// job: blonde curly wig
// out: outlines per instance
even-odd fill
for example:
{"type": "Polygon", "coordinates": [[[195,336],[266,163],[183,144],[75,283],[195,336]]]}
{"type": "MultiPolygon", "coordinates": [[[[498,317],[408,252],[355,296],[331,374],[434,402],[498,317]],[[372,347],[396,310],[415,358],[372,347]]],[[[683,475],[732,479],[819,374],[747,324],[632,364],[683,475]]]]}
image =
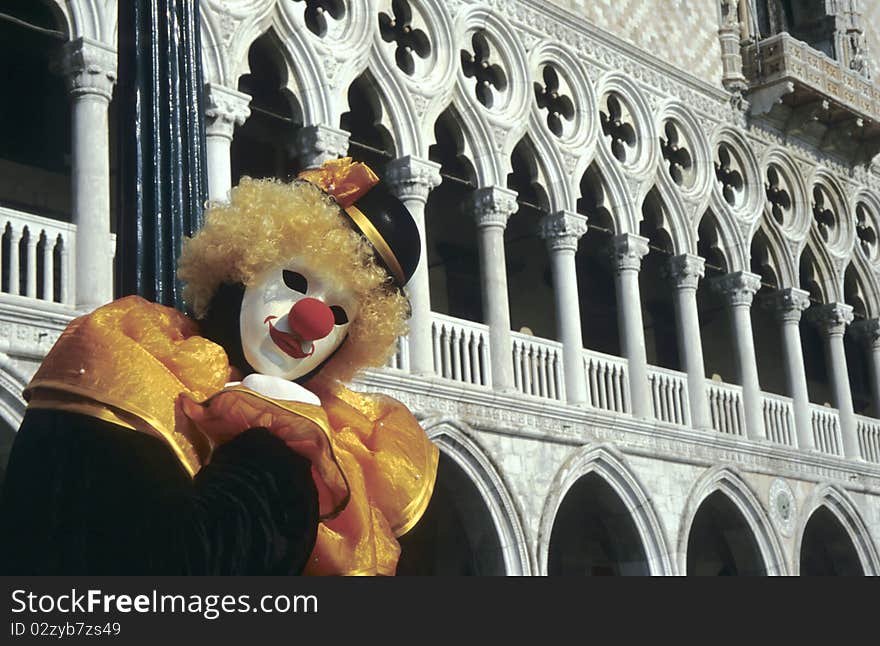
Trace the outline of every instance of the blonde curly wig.
{"type": "Polygon", "coordinates": [[[337,204],[317,187],[305,181],[286,183],[272,179],[245,178],[231,191],[230,202],[212,204],[206,212],[205,225],[193,238],[185,240],[178,268],[178,277],[185,283],[184,298],[198,319],[205,316],[215,291],[223,283],[240,283],[246,286],[263,271],[294,259],[316,267],[354,292],[359,304],[359,312],[350,325],[347,340],[321,371],[321,376],[346,381],[363,368],[382,365],[390,355],[397,338],[407,332],[408,302],[393,285],[387,271],[376,262],[371,245],[347,223],[337,204]]]}

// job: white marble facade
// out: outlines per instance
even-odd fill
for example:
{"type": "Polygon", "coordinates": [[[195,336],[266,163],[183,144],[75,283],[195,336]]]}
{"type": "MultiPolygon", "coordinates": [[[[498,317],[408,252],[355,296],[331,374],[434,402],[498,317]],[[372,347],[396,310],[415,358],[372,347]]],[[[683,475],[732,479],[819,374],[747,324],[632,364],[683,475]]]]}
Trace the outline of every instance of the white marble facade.
{"type": "MultiPolygon", "coordinates": [[[[465,208],[476,219],[485,320],[480,325],[432,313],[426,263],[411,282],[412,330],[390,367],[364,375],[359,386],[392,394],[412,408],[441,449],[472,481],[497,532],[507,574],[546,574],[553,523],[569,488],[589,473],[603,478],[631,513],[651,575],[685,575],[690,527],[702,501],[721,491],[744,517],[768,574],[799,574],[802,531],[816,509],[826,507],[848,535],[864,573],[880,574],[880,421],[854,413],[842,338],[848,325],[859,325],[874,382],[875,410],[880,410],[880,247],[880,167],[819,146],[760,117],[744,94],[731,78],[718,35],[731,0],[700,14],[683,60],[677,60],[668,43],[681,41],[692,25],[664,18],[661,33],[629,43],[624,13],[604,11],[595,3],[500,0],[359,0],[340,2],[277,0],[201,0],[210,198],[222,200],[231,186],[230,147],[237,129],[250,117],[249,96],[238,90],[252,42],[271,29],[281,47],[289,91],[301,107],[303,126],[296,136],[296,151],[305,166],[347,153],[349,134],[339,127],[351,83],[369,69],[396,158],[385,176],[424,227],[425,201],[440,181],[439,166],[428,159],[436,119],[450,107],[463,136],[463,152],[474,167],[477,185],[465,208]],[[506,187],[513,148],[526,135],[538,156],[537,176],[550,205],[539,231],[551,260],[558,342],[512,333],[505,265],[504,227],[517,208],[516,193],[506,187]],[[581,178],[590,167],[602,178],[605,203],[613,221],[613,254],[621,358],[583,350],[575,254],[591,215],[577,212],[581,178]],[[640,234],[643,201],[652,190],[663,202],[674,257],[671,264],[683,373],[656,368],[647,362],[639,296],[639,270],[649,245],[640,234]],[[706,379],[695,293],[705,279],[696,230],[707,209],[715,215],[718,247],[728,273],[711,281],[730,309],[737,386],[706,379]],[[778,288],[777,302],[788,397],[767,395],[759,384],[750,311],[761,278],[752,272],[751,241],[760,232],[768,241],[778,288]],[[809,302],[799,265],[804,250],[811,255],[811,283],[823,305],[809,308],[826,344],[833,408],[809,403],[797,325],[809,302]],[[431,46],[404,70],[395,58],[400,42],[381,37],[379,15],[425,34],[431,46]],[[550,67],[575,110],[556,127],[536,98],[534,85],[550,67]],[[502,68],[504,84],[464,69],[460,52],[473,49],[475,33],[489,46],[485,64],[502,68]],[[855,324],[844,283],[847,270],[858,278],[861,316],[855,324]],[[671,171],[682,148],[691,160],[683,174],[671,171]],[[308,28],[305,15],[321,13],[324,33],[308,28]],[[475,74],[493,96],[490,106],[476,94],[475,74]],[[632,132],[623,136],[602,120],[632,132]]],[[[39,305],[21,294],[0,301],[0,415],[12,427],[23,412],[20,388],[69,317],[111,298],[113,252],[109,240],[107,108],[115,75],[115,9],[113,0],[56,0],[71,39],[63,68],[70,81],[74,131],[71,219],[76,228],[76,245],[70,245],[70,292],[61,303],[39,305]]],[[[652,24],[650,12],[638,9],[641,23],[652,24]]]]}

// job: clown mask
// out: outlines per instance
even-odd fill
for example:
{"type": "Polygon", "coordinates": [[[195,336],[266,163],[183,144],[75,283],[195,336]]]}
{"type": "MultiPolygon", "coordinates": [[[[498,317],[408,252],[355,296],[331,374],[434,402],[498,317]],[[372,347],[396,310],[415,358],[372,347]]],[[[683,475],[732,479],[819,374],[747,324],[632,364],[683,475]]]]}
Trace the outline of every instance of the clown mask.
{"type": "Polygon", "coordinates": [[[245,289],[240,314],[240,329],[243,352],[249,364],[260,374],[294,380],[304,376],[316,369],[336,351],[345,339],[350,325],[358,313],[358,303],[352,291],[324,273],[293,261],[272,268],[255,277],[245,289]]]}

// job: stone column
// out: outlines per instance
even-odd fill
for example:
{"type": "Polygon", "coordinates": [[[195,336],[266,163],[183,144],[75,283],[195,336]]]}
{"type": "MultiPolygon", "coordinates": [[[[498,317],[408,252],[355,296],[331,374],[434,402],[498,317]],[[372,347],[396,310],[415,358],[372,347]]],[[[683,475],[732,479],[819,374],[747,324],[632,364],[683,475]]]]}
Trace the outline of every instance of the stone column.
{"type": "Polygon", "coordinates": [[[116,78],[116,50],[104,44],[84,37],[65,44],[58,67],[67,80],[72,102],[71,184],[72,220],[77,227],[75,267],[76,283],[75,304],[78,309],[91,310],[113,299],[113,252],[110,239],[109,145],[108,108],[116,78]]]}
{"type": "Polygon", "coordinates": [[[750,308],[755,294],[760,288],[760,275],[739,271],[722,276],[713,280],[713,286],[726,297],[729,309],[734,340],[734,354],[738,376],[743,392],[743,405],[746,423],[747,435],[750,439],[765,439],[766,435],[763,422],[763,405],[758,374],[751,321],[750,308]]]}
{"type": "Polygon", "coordinates": [[[513,391],[515,387],[513,368],[512,347],[504,238],[504,232],[508,219],[518,208],[515,191],[500,187],[485,187],[474,190],[467,208],[476,220],[479,240],[482,303],[485,321],[489,328],[492,381],[494,389],[502,391],[513,391]]]}
{"type": "Polygon", "coordinates": [[[587,232],[587,218],[577,213],[562,211],[544,217],[540,223],[540,236],[545,239],[550,256],[553,279],[555,308],[558,334],[563,346],[563,362],[567,402],[576,405],[586,405],[587,396],[577,274],[575,258],[579,239],[587,232]]]}
{"type": "Polygon", "coordinates": [[[834,400],[834,404],[839,414],[842,447],[845,458],[860,459],[854,409],[845,354],[843,338],[847,325],[853,321],[853,307],[840,303],[830,303],[809,308],[808,315],[811,321],[817,325],[825,341],[825,353],[834,400]]]}
{"type": "Polygon", "coordinates": [[[639,275],[641,260],[649,251],[647,239],[633,234],[622,234],[612,238],[612,258],[616,279],[617,304],[622,353],[628,362],[628,372],[633,415],[644,418],[652,418],[652,404],[648,376],[646,352],[639,285],[639,275]]]}
{"type": "Polygon", "coordinates": [[[249,105],[251,97],[235,90],[211,83],[205,85],[206,143],[208,186],[209,200],[226,200],[231,186],[231,170],[230,149],[235,127],[243,124],[250,115],[249,105]]]}
{"type": "Polygon", "coordinates": [[[699,281],[705,274],[705,262],[703,258],[689,254],[683,254],[670,259],[669,274],[674,286],[678,344],[683,366],[687,374],[688,392],[692,426],[699,429],[713,429],[708,403],[704,362],[700,327],[696,295],[699,281]]]}
{"type": "Polygon", "coordinates": [[[874,416],[880,418],[880,319],[874,319],[857,321],[851,325],[851,329],[862,342],[867,352],[870,375],[872,402],[874,416]]]}
{"type": "Polygon", "coordinates": [[[430,374],[434,373],[430,289],[427,259],[428,253],[427,249],[425,219],[425,206],[431,190],[441,183],[440,165],[434,162],[407,156],[393,161],[387,166],[385,176],[390,189],[404,204],[412,215],[419,229],[421,252],[418,265],[408,284],[407,289],[411,305],[411,315],[408,339],[410,354],[410,370],[416,374],[430,374]]]}
{"type": "Polygon", "coordinates": [[[809,292],[795,288],[786,288],[775,293],[765,304],[774,310],[781,327],[782,349],[788,395],[792,398],[798,447],[805,450],[815,449],[809,398],[800,333],[800,323],[802,312],[810,306],[809,292]]]}
{"type": "Polygon", "coordinates": [[[722,0],[722,22],[718,31],[721,48],[722,68],[722,83],[727,90],[741,92],[748,88],[748,84],[743,74],[742,65],[741,48],[742,32],[739,19],[739,0],[722,0]]]}
{"type": "Polygon", "coordinates": [[[320,124],[302,127],[297,134],[295,148],[302,162],[303,169],[317,168],[327,161],[346,156],[348,152],[350,132],[320,124]]]}

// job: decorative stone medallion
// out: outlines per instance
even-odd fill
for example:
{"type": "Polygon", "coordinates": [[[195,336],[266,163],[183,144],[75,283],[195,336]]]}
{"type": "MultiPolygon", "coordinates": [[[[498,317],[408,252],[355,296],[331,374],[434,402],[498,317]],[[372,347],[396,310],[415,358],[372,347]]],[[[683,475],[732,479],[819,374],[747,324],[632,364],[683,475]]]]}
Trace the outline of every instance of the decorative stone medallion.
{"type": "Polygon", "coordinates": [[[794,496],[790,487],[783,479],[776,478],[771,485],[769,496],[769,509],[772,520],[782,534],[787,537],[791,536],[794,528],[796,512],[794,496]]]}

